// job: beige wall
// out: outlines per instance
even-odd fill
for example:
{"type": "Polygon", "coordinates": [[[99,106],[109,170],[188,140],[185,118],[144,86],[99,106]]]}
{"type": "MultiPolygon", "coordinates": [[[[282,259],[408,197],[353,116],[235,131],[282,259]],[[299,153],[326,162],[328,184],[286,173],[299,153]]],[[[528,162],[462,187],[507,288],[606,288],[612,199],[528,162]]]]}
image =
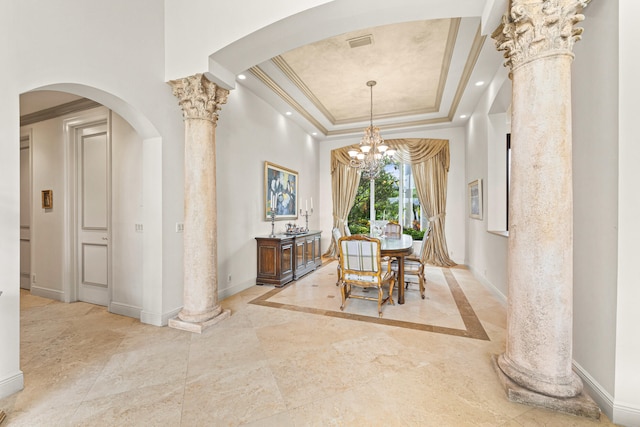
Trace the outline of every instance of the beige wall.
{"type": "Polygon", "coordinates": [[[640,146],[637,142],[637,96],[640,91],[638,76],[640,72],[640,58],[637,54],[637,18],[640,14],[640,3],[632,0],[619,0],[618,25],[620,29],[618,39],[619,70],[618,131],[619,148],[618,205],[618,280],[616,318],[616,355],[614,420],[625,425],[640,425],[640,341],[638,337],[638,325],[640,325],[640,311],[637,306],[640,299],[640,286],[638,286],[638,243],[640,239],[640,200],[637,196],[637,184],[640,180],[640,169],[637,164],[640,157],[640,146]]]}
{"type": "MultiPolygon", "coordinates": [[[[243,86],[238,85],[222,108],[216,133],[217,167],[218,239],[218,290],[221,299],[254,285],[257,272],[257,249],[255,237],[271,234],[271,222],[264,219],[264,162],[268,161],[298,172],[298,197],[304,206],[304,200],[312,198],[318,207],[318,189],[325,184],[318,179],[318,143],[293,122],[279,113],[243,86]]],[[[318,216],[315,212],[309,219],[309,228],[318,229],[318,216]]],[[[275,221],[275,231],[283,233],[286,221],[275,221]]],[[[304,226],[304,218],[300,217],[293,221],[304,226]]],[[[330,234],[330,229],[323,229],[325,237],[330,234]]]]}
{"type": "Polygon", "coordinates": [[[573,155],[574,177],[574,360],[612,397],[615,392],[616,296],[617,292],[618,198],[618,81],[616,77],[618,68],[617,34],[608,29],[617,27],[617,3],[593,2],[585,11],[587,18],[581,25],[585,28],[582,40],[574,47],[575,59],[573,65],[573,155]]]}
{"type": "MultiPolygon", "coordinates": [[[[466,127],[466,181],[470,182],[476,179],[483,179],[483,198],[484,214],[482,220],[467,218],[466,227],[467,250],[465,258],[467,264],[477,278],[497,295],[500,300],[506,301],[507,291],[506,257],[507,253],[507,236],[488,232],[493,230],[489,224],[498,222],[494,216],[497,208],[494,199],[504,197],[504,177],[500,177],[495,174],[496,158],[504,160],[504,154],[500,153],[505,141],[506,123],[501,127],[497,127],[495,121],[497,117],[504,117],[509,104],[501,104],[498,95],[504,89],[510,94],[510,82],[507,78],[507,71],[500,69],[488,85],[466,127]]],[[[500,219],[504,221],[504,212],[499,212],[500,219]]],[[[501,208],[505,209],[504,203],[501,208]]]]}

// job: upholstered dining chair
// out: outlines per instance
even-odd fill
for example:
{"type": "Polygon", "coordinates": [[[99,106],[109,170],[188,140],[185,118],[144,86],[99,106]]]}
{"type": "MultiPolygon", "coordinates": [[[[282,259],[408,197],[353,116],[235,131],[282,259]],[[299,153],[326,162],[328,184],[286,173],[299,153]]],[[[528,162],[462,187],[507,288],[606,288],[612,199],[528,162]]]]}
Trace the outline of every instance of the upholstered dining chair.
{"type": "MultiPolygon", "coordinates": [[[[416,277],[419,287],[420,294],[422,299],[425,299],[425,295],[426,279],[424,273],[424,268],[426,264],[426,243],[429,237],[431,229],[430,224],[423,237],[420,257],[413,255],[405,257],[404,262],[404,274],[405,288],[408,289],[412,277],[416,277]]],[[[397,270],[397,264],[392,267],[397,270]]],[[[398,285],[402,287],[402,284],[398,285]]]]}
{"type": "MultiPolygon", "coordinates": [[[[332,235],[335,243],[336,251],[338,259],[340,258],[339,241],[342,236],[342,234],[339,229],[340,228],[334,227],[332,231],[332,235]]],[[[340,282],[341,272],[340,262],[338,261],[337,268],[337,279],[336,286],[339,286],[340,282]]]]}
{"type": "Polygon", "coordinates": [[[353,298],[377,301],[379,317],[382,317],[382,305],[388,302],[394,306],[392,295],[395,282],[395,273],[389,264],[385,272],[382,267],[380,239],[359,235],[344,236],[339,239],[339,247],[340,251],[339,260],[341,275],[339,279],[342,300],[341,311],[345,308],[347,298],[353,298]],[[372,297],[362,293],[352,293],[354,287],[359,288],[365,291],[370,288],[377,289],[377,297],[372,297]],[[385,286],[387,289],[386,298],[384,290],[385,286]]]}
{"type": "MultiPolygon", "coordinates": [[[[382,235],[387,238],[396,239],[402,238],[403,230],[401,224],[389,222],[384,227],[382,231],[382,235]]],[[[382,259],[385,263],[390,258],[386,257],[382,259]]],[[[391,262],[397,262],[396,258],[391,258],[391,262]]],[[[384,270],[384,265],[383,268],[384,270]]]]}
{"type": "Polygon", "coordinates": [[[400,224],[396,223],[388,222],[385,226],[383,230],[383,234],[385,237],[394,238],[399,238],[402,236],[403,232],[402,226],[400,224]]]}

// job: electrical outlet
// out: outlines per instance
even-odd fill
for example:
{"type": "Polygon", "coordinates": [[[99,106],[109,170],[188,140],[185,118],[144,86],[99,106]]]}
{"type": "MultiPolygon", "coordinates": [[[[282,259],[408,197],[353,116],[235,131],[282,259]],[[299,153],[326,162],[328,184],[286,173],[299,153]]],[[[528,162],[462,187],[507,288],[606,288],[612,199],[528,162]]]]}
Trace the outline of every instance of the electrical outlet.
{"type": "Polygon", "coordinates": [[[35,283],[36,283],[36,276],[35,272],[32,276],[32,282],[35,283]]]}
{"type": "Polygon", "coordinates": [[[176,233],[182,233],[184,230],[184,223],[176,223],[176,233]]]}
{"type": "Polygon", "coordinates": [[[228,282],[229,284],[232,280],[232,276],[230,273],[228,276],[228,282]]]}
{"type": "Polygon", "coordinates": [[[138,223],[136,224],[135,225],[135,231],[138,232],[143,232],[143,224],[138,223]]]}

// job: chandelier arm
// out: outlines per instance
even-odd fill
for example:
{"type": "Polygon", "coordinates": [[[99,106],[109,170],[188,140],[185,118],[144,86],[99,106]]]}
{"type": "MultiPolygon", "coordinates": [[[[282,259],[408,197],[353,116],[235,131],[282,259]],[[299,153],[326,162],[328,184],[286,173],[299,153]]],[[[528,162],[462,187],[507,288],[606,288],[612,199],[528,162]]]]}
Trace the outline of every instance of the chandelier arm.
{"type": "Polygon", "coordinates": [[[373,85],[371,85],[370,88],[370,126],[373,132],[373,85]]]}
{"type": "Polygon", "coordinates": [[[373,125],[373,88],[376,84],[376,81],[370,80],[365,84],[370,87],[370,126],[366,128],[360,144],[360,154],[354,150],[354,154],[349,153],[352,158],[350,161],[350,166],[358,169],[367,177],[371,180],[376,179],[384,167],[387,147],[379,133],[379,129],[373,125]]]}

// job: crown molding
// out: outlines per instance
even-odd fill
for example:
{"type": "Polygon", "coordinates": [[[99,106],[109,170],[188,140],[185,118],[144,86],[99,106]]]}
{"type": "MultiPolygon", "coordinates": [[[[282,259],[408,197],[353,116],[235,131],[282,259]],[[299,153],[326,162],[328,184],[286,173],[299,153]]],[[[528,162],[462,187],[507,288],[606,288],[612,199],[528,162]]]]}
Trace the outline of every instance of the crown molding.
{"type": "Polygon", "coordinates": [[[317,120],[301,105],[273,80],[258,66],[254,66],[248,70],[275,93],[279,96],[321,132],[327,136],[327,129],[317,120]]]}
{"type": "Polygon", "coordinates": [[[20,126],[23,126],[58,117],[68,114],[99,107],[102,105],[90,99],[84,98],[32,113],[24,115],[20,117],[20,126]]]}
{"type": "Polygon", "coordinates": [[[479,25],[471,48],[462,74],[448,114],[448,119],[452,121],[464,93],[465,88],[469,81],[478,59],[487,36],[481,36],[481,26],[479,25]]]}

